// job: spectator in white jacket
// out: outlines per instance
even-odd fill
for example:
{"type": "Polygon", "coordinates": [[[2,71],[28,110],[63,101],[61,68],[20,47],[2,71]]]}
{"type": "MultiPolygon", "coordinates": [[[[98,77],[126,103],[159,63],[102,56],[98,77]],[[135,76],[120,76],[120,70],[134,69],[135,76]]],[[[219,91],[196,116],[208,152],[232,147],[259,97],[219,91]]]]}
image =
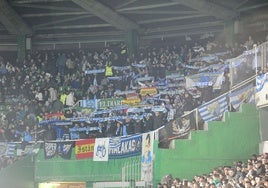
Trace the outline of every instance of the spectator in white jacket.
{"type": "Polygon", "coordinates": [[[75,104],[75,100],[74,91],[70,91],[66,98],[66,105],[67,107],[71,107],[75,104]]]}

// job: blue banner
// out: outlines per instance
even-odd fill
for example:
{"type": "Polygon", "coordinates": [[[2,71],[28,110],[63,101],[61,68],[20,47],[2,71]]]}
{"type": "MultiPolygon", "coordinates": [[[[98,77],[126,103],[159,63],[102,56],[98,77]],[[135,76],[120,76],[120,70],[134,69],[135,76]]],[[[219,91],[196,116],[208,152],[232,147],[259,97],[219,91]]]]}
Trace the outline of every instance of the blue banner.
{"type": "Polygon", "coordinates": [[[214,62],[218,61],[219,57],[218,59],[218,56],[214,55],[209,55],[211,56],[205,56],[197,58],[191,60],[190,62],[202,61],[207,62],[214,62]]]}
{"type": "Polygon", "coordinates": [[[113,69],[116,70],[122,71],[124,70],[128,70],[132,67],[130,66],[113,66],[113,69]]]}
{"type": "Polygon", "coordinates": [[[0,74],[7,74],[8,70],[5,68],[0,68],[0,74]]]}
{"type": "Polygon", "coordinates": [[[125,137],[118,137],[110,138],[109,143],[109,159],[116,159],[129,157],[134,156],[141,155],[142,143],[142,135],[133,135],[135,136],[125,137]]]}
{"type": "Polygon", "coordinates": [[[39,126],[48,125],[48,124],[51,125],[63,126],[66,125],[72,125],[72,121],[68,120],[43,120],[38,123],[39,126]]]}
{"type": "Polygon", "coordinates": [[[255,102],[257,107],[267,106],[268,104],[268,78],[267,74],[268,76],[267,72],[266,74],[263,74],[256,77],[256,89],[255,102]]]}
{"type": "Polygon", "coordinates": [[[210,73],[201,73],[186,77],[186,88],[189,88],[197,86],[200,87],[213,86],[214,89],[220,89],[221,87],[222,82],[223,78],[223,72],[214,72],[210,73]]]}
{"type": "Polygon", "coordinates": [[[267,76],[267,74],[260,74],[262,75],[258,75],[256,78],[256,91],[259,92],[263,89],[264,84],[268,81],[267,76]]]}
{"type": "Polygon", "coordinates": [[[95,99],[89,99],[85,100],[82,100],[81,105],[81,107],[88,108],[97,108],[97,100],[95,99]]]}
{"type": "Polygon", "coordinates": [[[131,64],[133,67],[144,68],[146,67],[146,64],[141,64],[133,63],[131,64]]]}
{"type": "Polygon", "coordinates": [[[110,81],[113,80],[122,80],[124,78],[121,76],[116,76],[112,77],[110,77],[106,78],[110,81]]]}
{"type": "Polygon", "coordinates": [[[6,156],[14,157],[16,154],[15,155],[16,147],[16,143],[9,142],[8,141],[7,146],[6,156]]]}
{"type": "Polygon", "coordinates": [[[105,71],[105,69],[100,69],[96,70],[87,70],[86,69],[85,74],[93,74],[104,73],[105,71]]]}
{"type": "Polygon", "coordinates": [[[253,86],[253,84],[251,84],[247,86],[233,92],[229,95],[230,99],[230,101],[234,109],[237,110],[240,108],[241,104],[247,103],[251,103],[251,104],[255,102],[254,98],[255,94],[255,90],[253,86]]]}

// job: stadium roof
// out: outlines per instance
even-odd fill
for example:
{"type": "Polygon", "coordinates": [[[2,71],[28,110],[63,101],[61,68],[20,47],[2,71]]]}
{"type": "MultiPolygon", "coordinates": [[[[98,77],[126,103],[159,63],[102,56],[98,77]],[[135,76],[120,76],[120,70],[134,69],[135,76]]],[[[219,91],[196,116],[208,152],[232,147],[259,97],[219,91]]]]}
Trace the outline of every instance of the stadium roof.
{"type": "Polygon", "coordinates": [[[191,35],[199,35],[219,33],[224,29],[224,25],[233,20],[238,20],[243,23],[248,29],[261,30],[267,30],[268,18],[268,0],[167,0],[0,0],[0,41],[7,42],[15,41],[17,35],[24,35],[32,37],[33,40],[41,42],[79,41],[83,42],[114,41],[120,41],[124,40],[124,34],[131,30],[136,30],[139,34],[142,40],[191,35]]]}

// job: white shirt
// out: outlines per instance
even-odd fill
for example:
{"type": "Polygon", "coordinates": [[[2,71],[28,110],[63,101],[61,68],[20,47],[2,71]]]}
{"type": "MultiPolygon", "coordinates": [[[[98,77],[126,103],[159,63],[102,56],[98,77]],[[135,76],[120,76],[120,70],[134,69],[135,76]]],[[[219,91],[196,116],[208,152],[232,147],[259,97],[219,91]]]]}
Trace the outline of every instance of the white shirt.
{"type": "Polygon", "coordinates": [[[74,93],[72,92],[71,92],[67,95],[66,100],[66,105],[69,106],[73,106],[75,103],[74,97],[74,93]]]}

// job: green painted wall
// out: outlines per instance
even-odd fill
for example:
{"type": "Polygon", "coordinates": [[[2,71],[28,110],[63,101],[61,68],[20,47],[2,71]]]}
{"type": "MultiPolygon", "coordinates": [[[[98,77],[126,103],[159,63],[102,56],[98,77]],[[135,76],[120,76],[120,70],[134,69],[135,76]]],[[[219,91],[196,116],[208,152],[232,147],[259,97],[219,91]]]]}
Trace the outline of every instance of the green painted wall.
{"type": "Polygon", "coordinates": [[[0,171],[0,187],[3,188],[34,188],[34,164],[32,156],[28,156],[14,163],[14,165],[9,166],[6,168],[0,171]]]}
{"type": "Polygon", "coordinates": [[[38,155],[36,161],[35,179],[36,183],[40,182],[55,181],[87,181],[87,186],[91,186],[92,182],[101,181],[121,181],[121,176],[122,168],[127,162],[132,161],[140,161],[140,156],[122,159],[118,159],[110,160],[107,162],[96,162],[91,159],[82,159],[76,160],[75,158],[74,149],[72,155],[71,160],[65,160],[60,157],[55,157],[49,160],[44,159],[44,153],[42,149],[38,155]]]}
{"type": "Polygon", "coordinates": [[[260,140],[259,131],[259,114],[255,107],[250,105],[244,105],[242,111],[243,112],[225,113],[225,122],[209,122],[209,131],[196,131],[191,133],[191,140],[175,140],[175,149],[172,150],[162,149],[155,150],[155,162],[154,166],[155,172],[155,177],[154,181],[155,183],[159,182],[164,175],[171,174],[175,177],[191,179],[196,175],[201,175],[205,173],[211,172],[214,167],[225,165],[232,165],[233,160],[239,160],[244,161],[249,158],[253,154],[258,152],[258,145],[260,140]]]}

